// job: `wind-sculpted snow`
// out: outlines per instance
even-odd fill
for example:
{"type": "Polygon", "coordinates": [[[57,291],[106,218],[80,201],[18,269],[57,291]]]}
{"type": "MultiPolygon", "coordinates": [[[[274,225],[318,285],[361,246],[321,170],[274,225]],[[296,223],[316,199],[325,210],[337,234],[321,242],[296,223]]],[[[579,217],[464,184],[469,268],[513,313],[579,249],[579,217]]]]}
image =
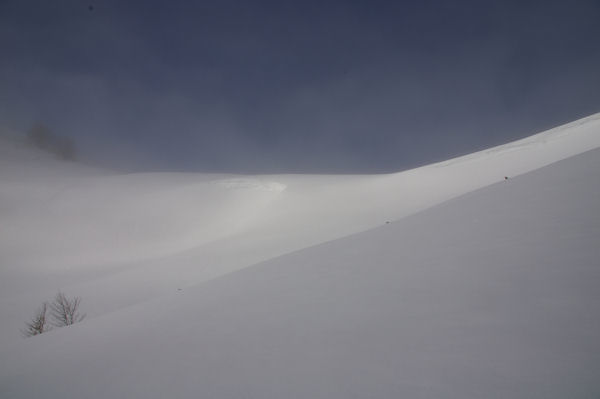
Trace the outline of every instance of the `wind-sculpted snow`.
{"type": "MultiPolygon", "coordinates": [[[[517,141],[505,144],[468,155],[431,165],[435,167],[445,167],[452,164],[484,158],[489,159],[491,155],[506,154],[510,152],[524,151],[521,155],[531,158],[532,170],[543,166],[539,160],[543,159],[550,163],[597,147],[600,122],[600,114],[595,114],[590,116],[517,141]],[[523,150],[530,150],[529,152],[523,150]]],[[[527,164],[523,158],[516,166],[521,169],[527,164]]]]}
{"type": "Polygon", "coordinates": [[[228,179],[224,179],[215,181],[215,183],[223,187],[234,189],[248,189],[266,191],[280,192],[285,191],[286,185],[281,183],[270,181],[265,181],[260,179],[250,178],[232,178],[228,179]]]}
{"type": "Polygon", "coordinates": [[[283,256],[173,294],[20,343],[0,357],[0,396],[10,398],[210,398],[461,398],[594,398],[600,394],[600,290],[599,240],[600,236],[600,149],[462,196],[423,212],[368,231],[283,256]]]}
{"type": "MultiPolygon", "coordinates": [[[[400,173],[376,176],[224,176],[201,174],[173,174],[165,173],[112,175],[102,172],[80,174],[75,164],[60,163],[34,151],[30,157],[22,145],[16,155],[6,150],[5,166],[0,173],[0,210],[3,222],[0,235],[4,263],[0,271],[2,295],[11,298],[18,293],[19,315],[34,306],[41,295],[66,285],[77,291],[86,291],[98,314],[173,290],[175,286],[194,284],[281,254],[368,229],[411,214],[453,197],[502,179],[504,175],[512,176],[594,146],[599,141],[597,118],[592,117],[574,128],[554,129],[550,135],[545,133],[526,139],[528,151],[514,154],[499,150],[516,145],[510,143],[494,150],[460,158],[441,168],[441,164],[400,173]],[[111,291],[118,301],[103,301],[104,291],[111,291]],[[556,135],[560,131],[563,141],[548,140],[556,135]]],[[[1,336],[16,338],[15,319],[1,336]]]]}
{"type": "Polygon", "coordinates": [[[40,303],[60,290],[83,298],[82,306],[88,315],[84,325],[98,317],[138,303],[166,295],[291,252],[378,227],[396,221],[475,190],[522,174],[600,146],[600,118],[596,115],[519,141],[444,162],[403,172],[381,175],[264,175],[258,176],[191,173],[149,173],[121,174],[90,168],[71,162],[62,162],[42,152],[28,148],[22,143],[0,140],[0,346],[0,351],[22,341],[18,330],[40,303]]]}

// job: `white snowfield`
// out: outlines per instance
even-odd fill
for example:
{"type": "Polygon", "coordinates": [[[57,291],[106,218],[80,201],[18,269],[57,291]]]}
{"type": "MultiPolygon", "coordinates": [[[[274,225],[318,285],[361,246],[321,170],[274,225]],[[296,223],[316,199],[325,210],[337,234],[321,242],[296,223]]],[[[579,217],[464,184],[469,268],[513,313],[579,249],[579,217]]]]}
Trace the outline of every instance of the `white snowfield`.
{"type": "Polygon", "coordinates": [[[6,139],[0,147],[0,397],[13,398],[200,398],[439,398],[597,398],[600,391],[600,149],[600,113],[510,144],[404,172],[382,175],[234,175],[153,173],[118,175],[59,161],[6,139]],[[82,297],[82,309],[89,315],[83,322],[26,340],[18,333],[40,304],[59,291],[82,297]]]}

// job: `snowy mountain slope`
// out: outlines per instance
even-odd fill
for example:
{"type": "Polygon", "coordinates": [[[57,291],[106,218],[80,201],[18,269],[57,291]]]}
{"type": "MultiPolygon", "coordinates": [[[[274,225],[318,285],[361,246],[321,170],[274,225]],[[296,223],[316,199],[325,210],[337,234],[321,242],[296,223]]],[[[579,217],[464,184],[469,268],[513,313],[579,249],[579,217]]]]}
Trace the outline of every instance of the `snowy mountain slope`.
{"type": "Polygon", "coordinates": [[[383,225],[388,221],[399,219],[473,190],[600,146],[600,113],[576,122],[512,143],[445,162],[394,174],[353,176],[287,175],[260,176],[168,173],[143,173],[120,175],[57,161],[42,153],[17,145],[0,142],[0,306],[0,350],[21,340],[18,330],[36,307],[60,289],[83,297],[88,319],[146,300],[170,293],[286,253],[383,225]]]}
{"type": "Polygon", "coordinates": [[[375,229],[289,254],[158,299],[25,341],[0,356],[0,396],[10,398],[116,398],[202,397],[207,398],[346,398],[350,397],[539,398],[594,398],[600,394],[600,263],[600,150],[595,150],[471,193],[412,216],[375,229]]]}

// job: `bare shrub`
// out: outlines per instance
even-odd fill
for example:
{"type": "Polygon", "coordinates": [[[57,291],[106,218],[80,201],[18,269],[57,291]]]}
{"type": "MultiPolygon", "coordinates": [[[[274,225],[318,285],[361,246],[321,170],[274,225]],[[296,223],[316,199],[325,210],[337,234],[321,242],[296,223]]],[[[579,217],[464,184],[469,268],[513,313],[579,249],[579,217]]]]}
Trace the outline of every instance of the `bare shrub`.
{"type": "Polygon", "coordinates": [[[36,335],[41,334],[51,329],[51,327],[48,323],[47,314],[48,303],[44,302],[30,322],[26,322],[26,328],[21,331],[22,335],[26,337],[30,337],[36,335]]]}
{"type": "Polygon", "coordinates": [[[75,297],[71,299],[67,298],[65,294],[59,292],[56,296],[53,302],[49,304],[50,310],[50,314],[53,320],[52,324],[57,327],[61,327],[71,325],[84,319],[86,314],[79,314],[79,306],[81,301],[81,297],[75,297]]]}

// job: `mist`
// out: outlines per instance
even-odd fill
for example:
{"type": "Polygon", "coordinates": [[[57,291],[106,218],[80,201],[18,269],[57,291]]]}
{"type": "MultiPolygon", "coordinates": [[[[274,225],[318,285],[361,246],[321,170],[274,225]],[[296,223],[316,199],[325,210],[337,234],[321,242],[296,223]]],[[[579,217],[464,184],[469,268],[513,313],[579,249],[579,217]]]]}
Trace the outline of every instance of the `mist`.
{"type": "Polygon", "coordinates": [[[600,5],[595,1],[561,2],[406,2],[398,5],[385,2],[247,2],[233,1],[185,3],[94,1],[72,1],[54,3],[39,1],[5,1],[0,4],[0,125],[25,132],[38,121],[77,143],[79,158],[104,166],[133,170],[219,171],[245,173],[309,172],[314,173],[376,173],[407,169],[518,139],[600,110],[600,51],[598,46],[600,5]]]}

